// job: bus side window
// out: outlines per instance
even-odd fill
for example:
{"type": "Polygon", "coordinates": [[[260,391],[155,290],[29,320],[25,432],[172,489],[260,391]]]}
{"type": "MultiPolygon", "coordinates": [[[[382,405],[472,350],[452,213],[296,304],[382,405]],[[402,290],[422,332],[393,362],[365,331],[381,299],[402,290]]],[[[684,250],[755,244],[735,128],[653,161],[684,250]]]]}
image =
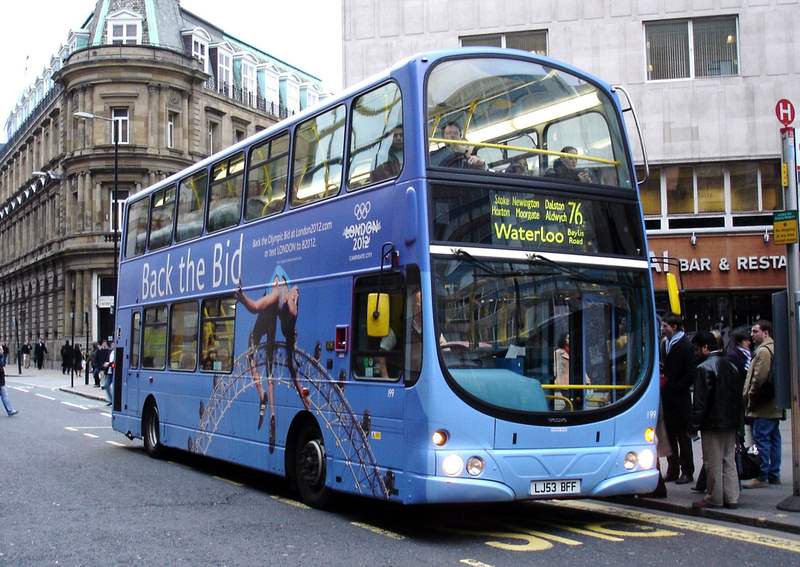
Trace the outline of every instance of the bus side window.
{"type": "Polygon", "coordinates": [[[167,308],[164,304],[160,306],[154,306],[145,308],[144,315],[144,324],[142,336],[142,368],[157,370],[164,370],[166,363],[167,331],[167,308]]]}
{"type": "Polygon", "coordinates": [[[175,369],[192,371],[196,369],[198,338],[197,328],[198,324],[198,306],[196,301],[174,303],[171,307],[169,338],[169,354],[170,368],[175,369]]]}
{"type": "Polygon", "coordinates": [[[177,227],[175,237],[177,243],[199,236],[203,230],[203,215],[205,208],[208,175],[205,168],[179,181],[177,227]]]}
{"type": "Polygon", "coordinates": [[[288,173],[288,160],[289,138],[288,133],[284,133],[276,138],[267,141],[253,148],[250,153],[246,198],[245,217],[246,222],[278,213],[284,211],[288,173]]]}
{"type": "Polygon", "coordinates": [[[141,320],[141,311],[132,311],[130,338],[129,365],[130,369],[135,369],[139,367],[139,354],[140,342],[141,320]]]}
{"type": "Polygon", "coordinates": [[[345,105],[340,105],[320,115],[301,123],[296,131],[293,170],[293,185],[291,197],[291,205],[296,207],[336,196],[339,192],[342,182],[343,157],[345,140],[344,136],[346,120],[345,105]]]}
{"type": "Polygon", "coordinates": [[[404,162],[404,137],[402,115],[402,98],[398,86],[392,83],[381,87],[358,98],[353,107],[353,121],[350,143],[350,159],[348,175],[348,186],[351,190],[384,180],[397,177],[402,169],[404,162]]]}
{"type": "Polygon", "coordinates": [[[171,185],[153,193],[151,200],[150,224],[149,241],[149,249],[154,250],[167,246],[171,244],[174,224],[175,212],[175,185],[171,185]]]}
{"type": "Polygon", "coordinates": [[[244,152],[240,152],[212,166],[209,208],[207,226],[209,233],[239,224],[243,189],[244,165],[244,152]]]}
{"type": "Polygon", "coordinates": [[[233,351],[234,341],[236,301],[232,297],[205,299],[202,304],[201,317],[201,347],[200,370],[205,371],[230,373],[233,368],[233,351]]]}

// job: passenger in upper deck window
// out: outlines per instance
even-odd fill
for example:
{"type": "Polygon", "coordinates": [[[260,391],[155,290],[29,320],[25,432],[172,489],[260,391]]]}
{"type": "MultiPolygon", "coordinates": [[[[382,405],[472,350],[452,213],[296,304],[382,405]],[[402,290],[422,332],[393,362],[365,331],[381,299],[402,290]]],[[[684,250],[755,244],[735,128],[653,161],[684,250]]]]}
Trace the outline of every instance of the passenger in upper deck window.
{"type": "Polygon", "coordinates": [[[529,175],[529,171],[527,161],[523,158],[512,158],[508,166],[504,171],[504,173],[520,175],[529,175]]]}
{"type": "MultiPolygon", "coordinates": [[[[468,144],[454,144],[448,143],[431,153],[430,158],[430,162],[431,166],[458,168],[465,169],[474,169],[483,170],[487,169],[486,164],[480,157],[471,154],[470,147],[468,144]]],[[[449,140],[462,140],[466,141],[462,136],[462,131],[460,126],[456,122],[447,121],[442,130],[442,138],[449,140]]]]}
{"type": "MultiPolygon", "coordinates": [[[[563,156],[555,160],[553,167],[553,171],[550,175],[563,179],[584,182],[592,182],[592,176],[588,170],[577,171],[576,167],[577,163],[577,158],[563,156]]],[[[578,155],[577,149],[571,146],[567,146],[561,149],[561,153],[578,155]]]]}
{"type": "Polygon", "coordinates": [[[402,169],[404,161],[404,156],[403,152],[404,144],[404,137],[402,125],[391,129],[390,133],[392,137],[391,143],[388,152],[386,161],[375,168],[371,174],[371,181],[375,182],[391,178],[397,177],[402,169]]]}

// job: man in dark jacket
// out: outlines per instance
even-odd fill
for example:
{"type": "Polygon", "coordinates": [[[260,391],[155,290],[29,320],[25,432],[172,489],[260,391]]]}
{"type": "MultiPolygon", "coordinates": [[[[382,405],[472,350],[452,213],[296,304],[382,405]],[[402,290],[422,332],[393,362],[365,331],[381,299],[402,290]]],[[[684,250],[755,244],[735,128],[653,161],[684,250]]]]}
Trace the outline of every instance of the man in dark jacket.
{"type": "Polygon", "coordinates": [[[676,485],[693,482],[694,467],[692,443],[686,434],[689,424],[691,409],[691,387],[694,379],[695,359],[693,346],[682,330],[682,317],[668,312],[662,319],[661,330],[663,337],[660,347],[660,361],[665,379],[661,386],[661,395],[664,419],[669,442],[672,450],[672,456],[667,457],[668,468],[665,477],[665,482],[676,481],[676,485]]]}
{"type": "Polygon", "coordinates": [[[701,434],[703,461],[707,477],[707,497],[692,504],[696,508],[710,508],[724,506],[730,508],[738,508],[739,484],[735,458],[735,443],[736,433],[741,423],[743,407],[741,396],[744,381],[737,368],[723,356],[716,337],[712,333],[703,331],[695,334],[691,341],[699,361],[695,371],[694,386],[694,395],[688,436],[695,436],[699,430],[701,434]]]}

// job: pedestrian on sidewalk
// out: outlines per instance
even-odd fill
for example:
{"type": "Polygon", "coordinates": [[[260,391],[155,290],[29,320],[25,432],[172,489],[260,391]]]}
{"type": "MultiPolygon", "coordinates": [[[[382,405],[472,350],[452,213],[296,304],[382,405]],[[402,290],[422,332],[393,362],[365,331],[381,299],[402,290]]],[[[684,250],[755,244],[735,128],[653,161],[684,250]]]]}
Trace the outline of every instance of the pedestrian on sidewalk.
{"type": "Polygon", "coordinates": [[[37,369],[42,370],[44,357],[48,352],[48,351],[42,337],[40,337],[34,347],[34,361],[37,369]]]}
{"type": "Polygon", "coordinates": [[[82,374],[84,361],[80,346],[80,345],[76,343],[73,348],[72,369],[76,374],[82,374]]]}
{"type": "Polygon", "coordinates": [[[780,475],[782,441],[779,426],[781,420],[785,419],[784,410],[776,406],[774,387],[770,382],[770,374],[772,370],[774,358],[774,343],[772,337],[772,323],[763,319],[756,322],[751,328],[751,339],[757,347],[751,360],[743,393],[743,402],[746,408],[746,417],[753,418],[753,434],[755,443],[761,458],[761,470],[759,476],[743,484],[743,488],[749,489],[766,487],[770,484],[781,484],[780,475]]]}
{"type": "Polygon", "coordinates": [[[707,496],[703,499],[692,503],[693,508],[738,507],[739,485],[735,456],[736,434],[741,423],[742,401],[739,393],[743,387],[743,380],[735,365],[725,358],[717,337],[710,332],[699,331],[692,339],[698,364],[695,370],[693,404],[688,437],[695,437],[700,430],[701,437],[703,465],[707,480],[707,496]]]}
{"type": "Polygon", "coordinates": [[[9,417],[15,415],[19,413],[18,411],[13,409],[9,398],[7,394],[6,386],[6,382],[4,368],[4,364],[0,364],[0,398],[9,417]]]}
{"type": "Polygon", "coordinates": [[[69,341],[67,340],[61,348],[60,353],[62,362],[61,367],[62,374],[66,374],[70,372],[72,365],[73,350],[71,346],[69,341]]]}
{"type": "Polygon", "coordinates": [[[105,365],[108,361],[109,353],[107,341],[102,341],[101,346],[95,351],[93,367],[93,375],[95,387],[101,387],[100,377],[100,373],[105,371],[105,365]]]}
{"type": "Polygon", "coordinates": [[[25,369],[29,369],[30,365],[31,346],[30,346],[29,342],[26,338],[20,350],[22,356],[23,364],[25,369]]]}
{"type": "Polygon", "coordinates": [[[103,370],[105,374],[105,382],[104,387],[109,400],[107,405],[111,406],[113,402],[112,385],[115,363],[115,357],[114,342],[110,341],[108,345],[108,358],[103,367],[103,370]]]}
{"type": "Polygon", "coordinates": [[[665,314],[660,327],[663,337],[660,344],[661,371],[665,378],[661,385],[661,397],[665,425],[672,454],[667,459],[667,469],[664,481],[679,484],[694,482],[694,464],[692,442],[686,435],[690,420],[692,404],[691,389],[694,377],[695,361],[694,350],[688,336],[684,334],[682,316],[670,312],[665,314]]]}

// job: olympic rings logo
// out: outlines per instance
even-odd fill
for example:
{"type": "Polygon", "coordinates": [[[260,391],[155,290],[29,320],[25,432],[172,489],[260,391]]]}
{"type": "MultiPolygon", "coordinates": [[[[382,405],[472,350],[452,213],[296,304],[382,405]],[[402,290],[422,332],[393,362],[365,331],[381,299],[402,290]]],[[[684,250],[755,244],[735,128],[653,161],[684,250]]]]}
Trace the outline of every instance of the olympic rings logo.
{"type": "Polygon", "coordinates": [[[357,220],[364,220],[369,215],[371,208],[371,202],[367,202],[363,203],[355,204],[354,210],[354,214],[357,220]]]}

